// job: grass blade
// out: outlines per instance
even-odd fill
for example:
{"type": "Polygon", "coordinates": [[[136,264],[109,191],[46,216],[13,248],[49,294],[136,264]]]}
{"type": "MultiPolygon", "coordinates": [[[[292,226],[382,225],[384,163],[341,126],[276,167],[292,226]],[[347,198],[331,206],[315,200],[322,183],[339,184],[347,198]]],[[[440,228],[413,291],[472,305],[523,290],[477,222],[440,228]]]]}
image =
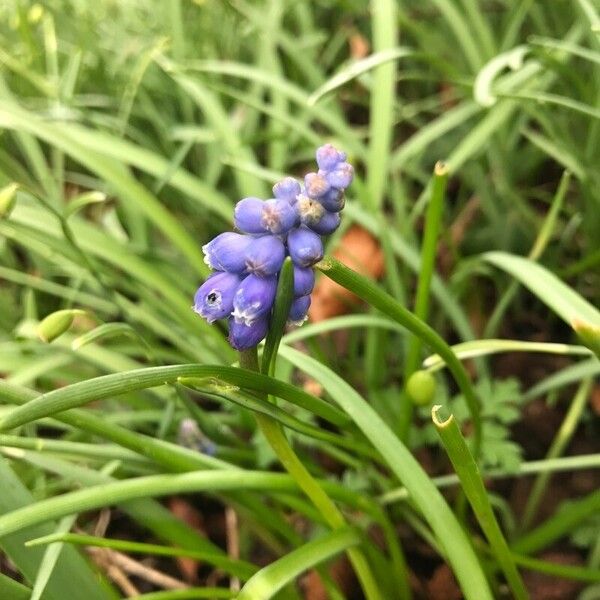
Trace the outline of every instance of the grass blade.
{"type": "Polygon", "coordinates": [[[262,569],[249,580],[237,596],[238,600],[267,600],[305,571],[349,548],[360,543],[361,537],[357,530],[349,528],[343,528],[332,532],[318,539],[314,540],[291,552],[282,558],[262,569]]]}
{"type": "Polygon", "coordinates": [[[466,496],[498,562],[501,567],[515,597],[520,600],[524,600],[529,597],[513,560],[507,543],[496,519],[478,468],[453,415],[444,421],[439,421],[438,412],[441,406],[437,405],[432,408],[432,419],[445,449],[460,480],[462,489],[466,496]]]}
{"type": "Polygon", "coordinates": [[[465,595],[468,600],[488,600],[492,598],[485,576],[469,541],[449,507],[437,489],[411,454],[374,410],[359,394],[342,379],[325,366],[314,359],[288,347],[280,347],[280,355],[321,383],[337,404],[347,412],[386,461],[390,469],[406,488],[418,508],[422,513],[442,546],[465,595]]]}
{"type": "MultiPolygon", "coordinates": [[[[586,356],[591,355],[592,351],[584,346],[571,345],[555,343],[531,342],[516,340],[489,339],[485,340],[476,340],[462,343],[451,346],[452,350],[461,361],[466,359],[506,352],[535,352],[565,355],[586,356]]],[[[446,365],[439,355],[435,354],[428,357],[422,363],[423,367],[431,371],[437,371],[446,365]]]]}
{"type": "Polygon", "coordinates": [[[323,97],[363,74],[384,64],[414,54],[413,49],[399,47],[379,51],[363,59],[359,60],[344,68],[323,84],[308,97],[307,101],[308,105],[312,106],[318,103],[323,97]]]}
{"type": "Polygon", "coordinates": [[[422,339],[424,343],[436,350],[443,358],[464,395],[473,420],[475,448],[479,446],[481,439],[481,426],[479,402],[475,394],[469,377],[462,365],[450,348],[435,331],[374,284],[367,278],[356,273],[333,258],[328,257],[316,266],[328,277],[368,302],[372,306],[380,310],[422,339]]]}
{"type": "Polygon", "coordinates": [[[600,312],[552,273],[542,266],[526,258],[502,252],[489,252],[481,255],[482,259],[507,272],[518,280],[559,316],[569,324],[576,318],[583,319],[595,325],[600,325],[600,312]]]}

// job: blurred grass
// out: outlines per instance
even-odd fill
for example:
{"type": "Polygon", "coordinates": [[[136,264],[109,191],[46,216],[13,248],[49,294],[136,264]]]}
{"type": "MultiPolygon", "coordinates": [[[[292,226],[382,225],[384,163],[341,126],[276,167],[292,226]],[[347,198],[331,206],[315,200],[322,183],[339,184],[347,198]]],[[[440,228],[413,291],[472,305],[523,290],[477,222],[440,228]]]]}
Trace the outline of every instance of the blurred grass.
{"type": "MultiPolygon", "coordinates": [[[[269,187],[282,172],[300,176],[310,167],[315,146],[329,140],[344,148],[357,169],[345,221],[362,225],[381,240],[387,271],[382,288],[410,306],[420,268],[422,224],[432,191],[429,177],[437,160],[445,159],[450,171],[436,266],[431,285],[429,324],[450,344],[489,337],[574,344],[577,337],[561,321],[573,305],[593,311],[600,298],[600,118],[600,46],[598,9],[590,1],[536,3],[526,0],[483,3],[473,0],[333,1],[306,2],[185,0],[159,1],[8,0],[0,5],[0,189],[18,183],[15,208],[0,218],[0,356],[2,375],[14,386],[29,386],[36,391],[1,387],[0,419],[16,405],[53,389],[109,373],[180,363],[228,365],[235,360],[220,325],[208,327],[190,311],[192,293],[207,271],[199,248],[212,236],[230,226],[232,205],[244,195],[269,195],[269,187]],[[88,313],[75,319],[71,331],[47,346],[36,339],[35,325],[53,311],[74,308],[88,313]],[[102,201],[87,204],[82,193],[102,201]]],[[[238,469],[266,469],[273,462],[246,411],[225,396],[203,394],[176,384],[129,393],[29,424],[13,432],[27,440],[22,451],[5,436],[1,448],[21,482],[40,500],[70,488],[78,476],[88,485],[174,470],[180,459],[199,469],[216,460],[238,469]],[[216,459],[176,446],[178,423],[191,415],[216,446],[216,459]],[[99,435],[119,445],[95,456],[99,435]],[[40,456],[26,443],[46,439],[48,447],[40,456]]],[[[291,343],[307,343],[306,350],[358,389],[387,422],[398,422],[397,401],[405,373],[407,338],[393,323],[374,315],[360,314],[312,325],[283,337],[284,355],[291,343]],[[346,329],[348,354],[341,357],[333,345],[310,337],[335,328],[346,329]]],[[[287,424],[304,421],[304,434],[289,436],[309,472],[318,477],[331,474],[319,458],[322,454],[343,464],[344,477],[371,501],[399,484],[391,473],[374,467],[386,461],[355,426],[315,435],[322,423],[309,406],[291,408],[287,424]]],[[[218,496],[240,513],[243,559],[253,560],[257,544],[276,559],[320,530],[322,520],[298,494],[289,490],[268,497],[249,493],[218,496]],[[299,535],[286,520],[293,511],[312,524],[310,535],[299,535]]],[[[524,401],[555,394],[599,373],[596,359],[576,363],[575,356],[522,393],[524,401]]],[[[166,512],[150,499],[126,504],[127,513],[164,542],[193,548],[199,539],[174,525],[170,535],[160,523],[166,512]]],[[[530,553],[567,532],[569,521],[560,514],[514,543],[514,550],[530,553]]],[[[360,543],[378,574],[402,562],[392,542],[384,553],[364,540],[360,543]]],[[[381,523],[408,521],[435,547],[438,542],[413,505],[410,513],[390,510],[381,523]]],[[[485,355],[475,364],[478,377],[491,380],[495,365],[485,355]]],[[[21,560],[14,560],[28,585],[34,585],[37,571],[21,560]]],[[[594,494],[576,504],[582,520],[598,502],[594,494]]],[[[294,382],[292,367],[280,360],[274,376],[294,382]]],[[[408,437],[413,450],[421,444],[417,417],[408,437]]],[[[454,392],[449,380],[438,378],[442,400],[454,392]]],[[[502,585],[494,576],[489,579],[496,594],[502,585]]],[[[257,398],[246,398],[246,406],[259,407],[257,398]]]]}

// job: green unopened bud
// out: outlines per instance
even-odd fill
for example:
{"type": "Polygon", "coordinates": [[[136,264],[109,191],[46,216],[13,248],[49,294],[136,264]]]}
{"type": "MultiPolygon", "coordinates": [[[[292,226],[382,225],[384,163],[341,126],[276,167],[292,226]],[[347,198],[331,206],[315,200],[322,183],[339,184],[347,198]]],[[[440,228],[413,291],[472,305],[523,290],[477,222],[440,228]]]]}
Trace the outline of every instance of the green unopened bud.
{"type": "Polygon", "coordinates": [[[0,190],[0,218],[8,218],[15,204],[16,200],[16,192],[19,186],[15,183],[11,183],[5,187],[0,190]]]}
{"type": "Polygon", "coordinates": [[[588,322],[578,318],[574,318],[571,322],[572,327],[583,344],[593,351],[600,360],[600,326],[588,322]]]}
{"type": "Polygon", "coordinates": [[[43,6],[38,3],[34,3],[30,8],[27,15],[28,19],[31,24],[37,24],[42,18],[44,14],[44,10],[43,6]]]}
{"type": "Polygon", "coordinates": [[[436,381],[432,374],[427,371],[420,370],[413,373],[409,378],[406,384],[406,391],[414,404],[421,405],[429,404],[434,400],[436,389],[436,381]]]}
{"type": "Polygon", "coordinates": [[[66,309],[59,310],[46,316],[39,324],[37,328],[37,333],[42,341],[49,343],[60,336],[68,330],[73,322],[75,316],[85,314],[85,311],[78,309],[66,309]]]}

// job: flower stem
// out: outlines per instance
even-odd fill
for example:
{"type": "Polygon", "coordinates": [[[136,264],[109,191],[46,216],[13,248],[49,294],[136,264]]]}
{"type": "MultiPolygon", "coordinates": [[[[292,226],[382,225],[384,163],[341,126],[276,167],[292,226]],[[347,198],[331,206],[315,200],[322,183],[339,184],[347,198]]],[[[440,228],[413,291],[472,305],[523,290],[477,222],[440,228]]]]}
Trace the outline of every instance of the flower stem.
{"type": "MultiPolygon", "coordinates": [[[[305,467],[290,445],[279,424],[270,417],[263,414],[255,413],[257,424],[281,463],[287,471],[319,511],[332,529],[339,529],[347,526],[343,516],[337,507],[305,467]]],[[[383,600],[364,554],[358,548],[348,548],[347,553],[359,579],[367,600],[383,600]]],[[[259,371],[259,366],[256,348],[240,352],[240,366],[245,369],[259,371]]]]}

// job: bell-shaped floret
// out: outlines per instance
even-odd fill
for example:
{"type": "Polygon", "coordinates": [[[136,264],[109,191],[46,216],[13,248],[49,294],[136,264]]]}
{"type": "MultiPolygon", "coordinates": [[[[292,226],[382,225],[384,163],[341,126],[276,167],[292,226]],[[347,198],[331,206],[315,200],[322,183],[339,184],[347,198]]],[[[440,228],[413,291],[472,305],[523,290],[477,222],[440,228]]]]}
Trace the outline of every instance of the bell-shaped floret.
{"type": "Polygon", "coordinates": [[[217,272],[204,282],[198,289],[194,298],[194,311],[211,323],[219,319],[229,316],[232,312],[235,293],[242,282],[242,278],[238,274],[223,272],[217,272]]]}
{"type": "Polygon", "coordinates": [[[251,234],[263,234],[267,233],[278,234],[284,234],[296,224],[297,218],[295,211],[288,201],[284,200],[274,199],[263,201],[257,198],[250,197],[244,199],[237,203],[234,212],[234,221],[235,225],[240,231],[251,234]]]}
{"type": "Polygon", "coordinates": [[[242,273],[246,270],[245,255],[247,250],[253,239],[240,233],[226,232],[219,235],[202,247],[205,256],[204,260],[207,265],[216,270],[234,273],[242,273]]]}
{"type": "Polygon", "coordinates": [[[237,322],[233,317],[229,319],[229,341],[232,347],[237,350],[246,350],[256,346],[261,341],[265,338],[268,330],[268,318],[264,317],[256,320],[248,325],[241,322],[237,322]]]}
{"type": "Polygon", "coordinates": [[[319,200],[322,205],[327,211],[334,212],[338,212],[344,209],[345,203],[345,196],[343,191],[339,189],[335,188],[330,188],[330,190],[322,197],[319,200]]]}
{"type": "Polygon", "coordinates": [[[346,160],[346,153],[339,151],[331,144],[325,144],[317,149],[316,154],[316,159],[319,169],[327,171],[334,170],[337,164],[346,160]]]}
{"type": "Polygon", "coordinates": [[[277,285],[277,277],[271,277],[264,278],[253,274],[249,274],[241,283],[237,289],[233,301],[233,310],[232,315],[236,322],[249,325],[258,319],[268,314],[272,307],[275,297],[277,285]]]}
{"type": "Polygon", "coordinates": [[[246,252],[245,256],[245,260],[247,271],[262,277],[266,277],[274,275],[280,271],[285,257],[285,248],[283,242],[277,237],[271,235],[267,235],[253,239],[246,252]]]}
{"type": "Polygon", "coordinates": [[[311,198],[320,198],[326,194],[330,190],[330,185],[323,174],[316,173],[308,173],[305,177],[305,194],[311,198]]]}
{"type": "Polygon", "coordinates": [[[306,223],[309,228],[321,235],[328,235],[334,232],[339,227],[341,220],[339,212],[332,212],[324,211],[324,212],[319,220],[311,223],[306,223]]]}
{"type": "Polygon", "coordinates": [[[288,236],[288,250],[294,264],[301,267],[310,267],[323,258],[323,246],[320,236],[306,227],[302,226],[291,231],[288,236]]]}
{"type": "Polygon", "coordinates": [[[353,166],[346,162],[342,162],[336,166],[335,170],[327,172],[325,176],[330,186],[339,189],[344,189],[348,187],[352,181],[354,176],[354,171],[353,166]]]}
{"type": "Polygon", "coordinates": [[[307,319],[307,314],[311,303],[311,299],[309,295],[300,297],[294,300],[291,306],[288,316],[288,320],[291,324],[299,326],[307,319]]]}
{"type": "Polygon", "coordinates": [[[315,284],[315,274],[313,268],[305,268],[294,266],[294,297],[297,298],[308,295],[312,292],[315,284]]]}
{"type": "Polygon", "coordinates": [[[301,187],[297,180],[291,177],[287,177],[277,182],[273,187],[273,191],[275,198],[288,201],[292,205],[296,203],[296,198],[301,192],[301,187]]]}

